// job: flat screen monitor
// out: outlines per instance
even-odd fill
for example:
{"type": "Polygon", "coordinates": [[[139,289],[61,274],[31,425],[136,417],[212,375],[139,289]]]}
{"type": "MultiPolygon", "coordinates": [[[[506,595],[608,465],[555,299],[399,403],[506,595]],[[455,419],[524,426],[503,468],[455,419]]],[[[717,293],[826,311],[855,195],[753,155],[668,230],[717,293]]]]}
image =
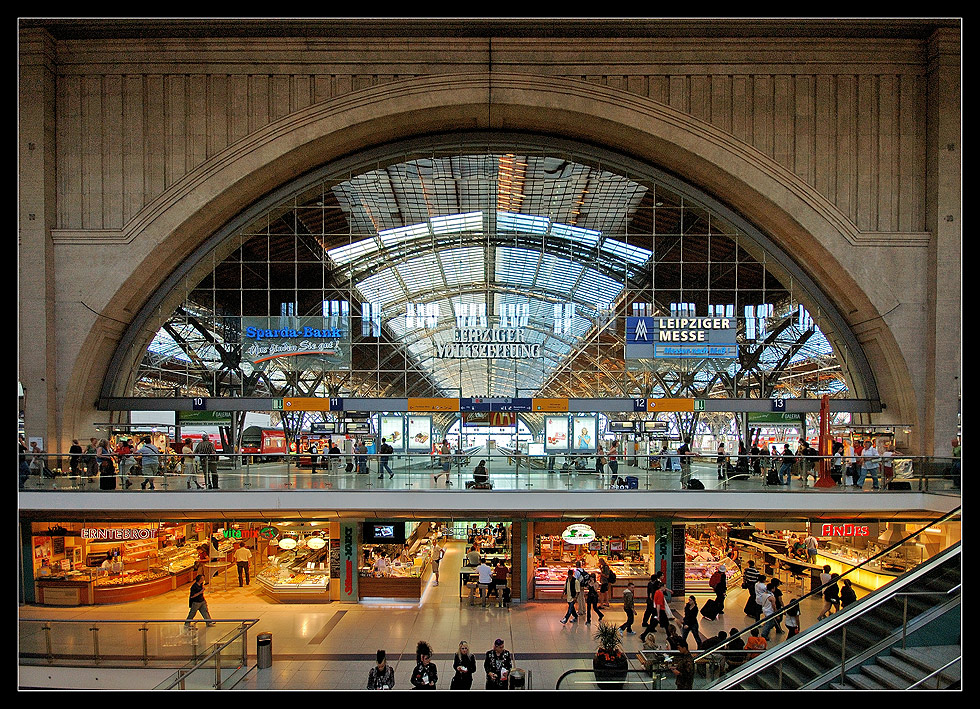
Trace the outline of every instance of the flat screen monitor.
{"type": "Polygon", "coordinates": [[[363,543],[389,544],[405,544],[405,522],[365,522],[363,530],[363,543]]]}

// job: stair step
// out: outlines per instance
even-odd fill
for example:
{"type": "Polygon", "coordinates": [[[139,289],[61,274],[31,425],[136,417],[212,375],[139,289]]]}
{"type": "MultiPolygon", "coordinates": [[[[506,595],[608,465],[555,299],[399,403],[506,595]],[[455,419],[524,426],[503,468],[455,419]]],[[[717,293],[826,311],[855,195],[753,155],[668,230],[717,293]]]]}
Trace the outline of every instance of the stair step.
{"type": "MultiPolygon", "coordinates": [[[[902,690],[906,689],[913,683],[906,678],[893,672],[879,664],[864,665],[861,669],[863,673],[869,676],[877,683],[888,689],[902,690]]],[[[881,658],[875,658],[877,662],[881,658]]]]}
{"type": "Polygon", "coordinates": [[[846,676],[847,682],[858,689],[865,690],[881,690],[888,689],[888,687],[877,682],[874,678],[862,673],[853,673],[846,676]]]}
{"type": "Polygon", "coordinates": [[[893,655],[883,655],[877,658],[877,662],[891,671],[914,681],[922,676],[922,668],[917,664],[910,663],[900,658],[893,655]]]}

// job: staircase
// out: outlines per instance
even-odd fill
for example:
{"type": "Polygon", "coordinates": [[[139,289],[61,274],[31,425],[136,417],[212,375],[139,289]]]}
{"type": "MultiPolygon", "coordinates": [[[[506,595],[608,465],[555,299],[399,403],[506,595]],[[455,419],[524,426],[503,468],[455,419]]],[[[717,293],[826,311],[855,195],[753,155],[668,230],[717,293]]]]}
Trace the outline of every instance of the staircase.
{"type": "Polygon", "coordinates": [[[892,648],[891,653],[877,656],[873,663],[862,665],[860,671],[847,674],[843,683],[833,681],[827,688],[837,690],[902,690],[910,688],[924,677],[934,676],[916,688],[923,689],[944,689],[958,686],[960,679],[960,663],[956,661],[961,655],[960,645],[942,645],[938,646],[907,648],[892,648]]]}
{"type": "MultiPolygon", "coordinates": [[[[844,610],[817,624],[745,665],[715,685],[716,690],[729,688],[773,690],[804,689],[907,689],[960,655],[960,644],[948,646],[950,639],[959,642],[959,617],[944,615],[959,612],[961,565],[960,548],[958,544],[844,610]],[[907,636],[903,650],[903,631],[907,636]],[[842,680],[842,657],[845,675],[842,680]]],[[[947,687],[959,681],[959,662],[939,674],[939,687],[947,687]]],[[[931,678],[924,686],[936,689],[936,678],[931,678]]]]}

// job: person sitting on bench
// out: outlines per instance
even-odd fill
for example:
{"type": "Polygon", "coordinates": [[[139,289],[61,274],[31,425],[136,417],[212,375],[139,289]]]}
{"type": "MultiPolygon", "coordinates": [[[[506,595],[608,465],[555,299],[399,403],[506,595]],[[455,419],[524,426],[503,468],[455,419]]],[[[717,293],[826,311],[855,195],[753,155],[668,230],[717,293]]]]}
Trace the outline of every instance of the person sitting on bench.
{"type": "Polygon", "coordinates": [[[478,485],[486,484],[489,480],[489,475],[486,469],[486,464],[485,460],[481,460],[477,467],[474,469],[473,476],[474,482],[478,485]]]}

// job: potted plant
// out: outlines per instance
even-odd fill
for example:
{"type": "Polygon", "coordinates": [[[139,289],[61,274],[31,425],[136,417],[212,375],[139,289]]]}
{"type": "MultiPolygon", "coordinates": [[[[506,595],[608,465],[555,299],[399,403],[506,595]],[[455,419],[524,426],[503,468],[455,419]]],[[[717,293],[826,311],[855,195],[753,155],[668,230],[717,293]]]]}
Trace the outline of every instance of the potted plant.
{"type": "Polygon", "coordinates": [[[593,636],[598,645],[593,661],[594,674],[600,689],[621,689],[627,677],[628,659],[622,649],[618,626],[600,620],[593,636]]]}

